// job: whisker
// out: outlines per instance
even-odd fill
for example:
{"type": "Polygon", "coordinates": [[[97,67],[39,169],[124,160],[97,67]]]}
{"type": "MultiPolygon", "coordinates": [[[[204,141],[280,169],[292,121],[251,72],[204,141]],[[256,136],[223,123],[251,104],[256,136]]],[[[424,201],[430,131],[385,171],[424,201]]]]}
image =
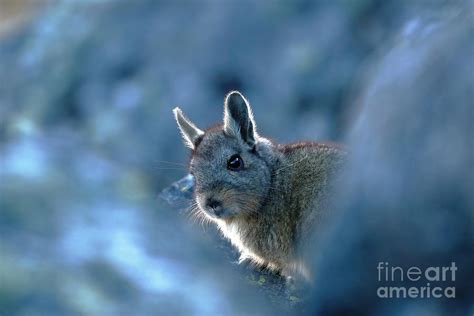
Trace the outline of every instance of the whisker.
{"type": "Polygon", "coordinates": [[[163,160],[154,160],[154,162],[165,164],[176,165],[180,166],[187,167],[187,165],[183,163],[174,162],[163,160]]]}
{"type": "Polygon", "coordinates": [[[189,218],[192,220],[193,224],[195,224],[198,222],[202,229],[207,233],[207,229],[208,225],[211,221],[199,207],[197,202],[193,202],[187,209],[189,218]]]}
{"type": "Polygon", "coordinates": [[[188,169],[187,169],[183,167],[184,168],[176,167],[153,167],[153,169],[158,170],[181,170],[187,172],[188,172],[188,169]]]}

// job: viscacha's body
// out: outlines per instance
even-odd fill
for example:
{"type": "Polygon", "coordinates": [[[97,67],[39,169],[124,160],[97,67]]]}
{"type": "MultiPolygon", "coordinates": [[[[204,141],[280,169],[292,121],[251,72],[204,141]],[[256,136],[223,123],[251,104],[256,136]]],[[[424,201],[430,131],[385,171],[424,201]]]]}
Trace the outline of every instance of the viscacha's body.
{"type": "Polygon", "coordinates": [[[300,143],[285,145],[277,145],[258,135],[250,106],[245,98],[238,92],[232,92],[226,96],[224,107],[224,124],[204,131],[200,130],[186,118],[178,108],[174,110],[175,116],[186,143],[192,150],[190,170],[195,179],[195,192],[198,211],[216,223],[222,232],[240,252],[242,260],[249,259],[256,263],[279,271],[286,275],[298,275],[310,279],[311,273],[305,251],[307,244],[318,230],[324,215],[328,212],[330,193],[344,163],[346,153],[340,146],[332,144],[300,143]]]}

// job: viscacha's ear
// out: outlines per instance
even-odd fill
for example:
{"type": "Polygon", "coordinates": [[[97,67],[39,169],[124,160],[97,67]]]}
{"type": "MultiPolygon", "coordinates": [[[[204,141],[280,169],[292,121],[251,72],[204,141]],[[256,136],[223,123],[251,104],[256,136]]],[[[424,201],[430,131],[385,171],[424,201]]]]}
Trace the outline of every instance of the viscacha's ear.
{"type": "Polygon", "coordinates": [[[205,133],[198,128],[188,119],[184,116],[180,108],[176,107],[173,111],[175,118],[184,140],[185,145],[191,149],[194,150],[196,146],[198,139],[205,133]]]}
{"type": "Polygon", "coordinates": [[[239,137],[251,147],[254,147],[256,138],[258,137],[256,130],[256,126],[251,108],[248,102],[240,92],[236,91],[232,91],[226,96],[224,106],[224,132],[230,136],[239,137]]]}

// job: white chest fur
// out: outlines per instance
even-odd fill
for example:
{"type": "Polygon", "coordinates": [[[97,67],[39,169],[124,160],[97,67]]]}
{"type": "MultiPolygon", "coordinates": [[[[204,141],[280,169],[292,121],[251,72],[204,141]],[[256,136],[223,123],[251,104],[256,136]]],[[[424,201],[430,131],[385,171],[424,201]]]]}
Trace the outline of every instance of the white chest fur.
{"type": "Polygon", "coordinates": [[[260,257],[253,252],[249,247],[244,244],[243,238],[245,234],[244,229],[240,223],[236,222],[227,223],[223,221],[219,221],[218,226],[223,235],[239,250],[240,254],[239,263],[243,262],[244,260],[249,259],[258,264],[262,264],[266,261],[260,257]]]}

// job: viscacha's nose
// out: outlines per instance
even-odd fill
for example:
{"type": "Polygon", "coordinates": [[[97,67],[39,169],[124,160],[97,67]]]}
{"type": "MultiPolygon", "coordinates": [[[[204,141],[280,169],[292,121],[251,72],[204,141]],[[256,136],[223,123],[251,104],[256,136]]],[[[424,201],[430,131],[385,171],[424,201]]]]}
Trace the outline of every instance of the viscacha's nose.
{"type": "Polygon", "coordinates": [[[219,201],[213,198],[208,198],[206,202],[206,206],[212,209],[216,209],[222,206],[222,203],[219,201]]]}

